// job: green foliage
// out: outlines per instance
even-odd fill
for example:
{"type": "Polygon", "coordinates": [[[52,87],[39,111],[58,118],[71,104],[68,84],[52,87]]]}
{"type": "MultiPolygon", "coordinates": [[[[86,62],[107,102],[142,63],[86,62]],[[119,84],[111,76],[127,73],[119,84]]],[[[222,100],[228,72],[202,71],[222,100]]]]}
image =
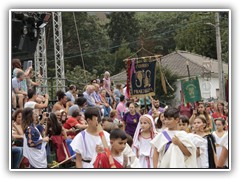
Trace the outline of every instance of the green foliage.
{"type": "Polygon", "coordinates": [[[114,70],[114,74],[116,74],[124,70],[125,68],[125,62],[123,60],[130,56],[131,52],[131,51],[127,46],[125,42],[121,43],[124,45],[120,47],[114,54],[115,61],[113,62],[115,62],[114,65],[115,69],[114,70]]]}
{"type": "Polygon", "coordinates": [[[79,66],[78,65],[74,67],[73,70],[67,70],[65,75],[66,75],[67,80],[72,84],[74,84],[81,90],[83,89],[85,85],[89,83],[92,79],[96,78],[96,76],[83,69],[79,66]]]}
{"type": "MultiPolygon", "coordinates": [[[[106,14],[106,18],[101,20],[93,14],[85,12],[75,12],[76,22],[82,50],[82,54],[85,66],[85,72],[84,70],[73,16],[73,12],[62,12],[63,44],[64,49],[65,73],[67,78],[81,87],[81,83],[89,82],[93,78],[102,78],[102,74],[107,70],[113,75],[122,71],[126,68],[123,60],[132,55],[141,47],[141,43],[143,43],[143,47],[149,51],[140,51],[136,56],[147,56],[152,54],[150,53],[166,55],[177,49],[184,50],[213,58],[216,58],[216,39],[215,28],[208,23],[215,24],[215,12],[192,12],[188,11],[162,12],[111,12],[106,14]]],[[[220,12],[220,28],[222,47],[222,57],[223,61],[228,62],[229,54],[229,16],[228,12],[220,12]]],[[[52,22],[50,21],[46,28],[48,77],[55,77],[55,69],[52,22]]],[[[16,58],[25,59],[33,59],[33,54],[19,53],[13,52],[12,56],[16,58]]],[[[166,70],[165,73],[170,84],[173,85],[175,77],[166,70]]],[[[160,82],[157,91],[157,95],[161,98],[169,99],[171,97],[164,97],[160,82]]],[[[169,88],[167,92],[172,92],[169,88]]]]}
{"type": "Polygon", "coordinates": [[[125,40],[128,42],[129,42],[128,48],[129,48],[133,51],[135,51],[139,48],[135,47],[137,46],[137,42],[139,35],[139,22],[135,17],[135,12],[112,12],[107,15],[109,22],[106,26],[107,28],[108,34],[112,42],[112,46],[114,47],[111,52],[114,52],[118,50],[120,44],[125,40]]]}

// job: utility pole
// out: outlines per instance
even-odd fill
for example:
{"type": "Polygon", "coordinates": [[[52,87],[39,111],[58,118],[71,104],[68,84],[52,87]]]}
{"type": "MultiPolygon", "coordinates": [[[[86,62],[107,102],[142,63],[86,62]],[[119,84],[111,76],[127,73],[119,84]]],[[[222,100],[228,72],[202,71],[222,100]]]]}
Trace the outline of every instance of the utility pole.
{"type": "Polygon", "coordinates": [[[219,14],[217,11],[215,14],[215,20],[216,26],[215,24],[216,32],[216,42],[217,52],[218,68],[219,85],[219,94],[220,92],[219,99],[221,100],[225,100],[225,90],[224,83],[223,68],[221,55],[222,55],[221,43],[220,28],[219,18],[219,14]]]}

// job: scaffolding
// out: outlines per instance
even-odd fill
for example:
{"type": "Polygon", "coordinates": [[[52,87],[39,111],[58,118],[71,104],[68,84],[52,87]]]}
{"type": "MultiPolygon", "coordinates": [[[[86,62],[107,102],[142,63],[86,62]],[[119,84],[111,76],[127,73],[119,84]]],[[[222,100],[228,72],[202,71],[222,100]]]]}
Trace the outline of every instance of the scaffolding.
{"type": "Polygon", "coordinates": [[[40,29],[40,32],[38,41],[36,49],[34,56],[35,68],[35,77],[36,81],[40,82],[40,86],[38,87],[37,88],[37,93],[42,94],[48,94],[48,89],[47,72],[47,63],[46,46],[46,36],[45,27],[44,27],[40,29]]]}
{"type": "Polygon", "coordinates": [[[57,91],[61,89],[61,90],[65,92],[65,78],[64,63],[64,59],[63,44],[62,25],[62,21],[61,12],[52,12],[53,26],[54,44],[55,63],[55,67],[56,89],[57,91]]]}

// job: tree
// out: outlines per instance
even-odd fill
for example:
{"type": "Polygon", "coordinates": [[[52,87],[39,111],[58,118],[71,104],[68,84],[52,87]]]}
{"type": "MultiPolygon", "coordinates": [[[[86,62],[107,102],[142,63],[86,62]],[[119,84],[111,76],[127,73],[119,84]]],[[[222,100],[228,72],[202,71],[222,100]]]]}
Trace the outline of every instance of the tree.
{"type": "Polygon", "coordinates": [[[92,79],[96,78],[96,76],[91,74],[91,73],[87,71],[82,69],[79,65],[75,66],[72,71],[67,69],[66,73],[66,77],[69,83],[72,84],[76,85],[80,91],[82,91],[86,84],[90,82],[92,79]]]}
{"type": "Polygon", "coordinates": [[[130,56],[131,52],[132,51],[128,48],[126,43],[124,42],[123,41],[122,45],[114,54],[115,61],[113,62],[115,62],[114,65],[115,69],[114,70],[114,74],[116,74],[124,70],[125,70],[125,64],[124,59],[125,59],[130,56]]]}
{"type": "Polygon", "coordinates": [[[124,40],[129,43],[127,47],[131,49],[131,51],[137,51],[135,50],[139,48],[137,46],[139,34],[139,25],[138,21],[135,17],[135,12],[111,12],[113,13],[109,13],[107,16],[109,19],[109,23],[107,23],[107,31],[109,36],[112,41],[112,46],[114,47],[111,52],[113,53],[118,50],[120,45],[124,40]]]}

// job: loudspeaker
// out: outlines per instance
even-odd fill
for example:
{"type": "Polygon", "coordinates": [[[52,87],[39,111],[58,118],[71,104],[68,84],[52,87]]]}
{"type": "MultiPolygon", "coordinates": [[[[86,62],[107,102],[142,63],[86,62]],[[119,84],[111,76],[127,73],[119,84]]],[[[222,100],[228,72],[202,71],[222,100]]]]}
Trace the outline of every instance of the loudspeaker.
{"type": "Polygon", "coordinates": [[[35,52],[38,40],[39,29],[35,28],[30,24],[24,24],[23,21],[19,20],[12,20],[12,52],[24,52],[33,53],[35,52]],[[26,30],[26,34],[24,34],[24,30],[26,30]]]}

